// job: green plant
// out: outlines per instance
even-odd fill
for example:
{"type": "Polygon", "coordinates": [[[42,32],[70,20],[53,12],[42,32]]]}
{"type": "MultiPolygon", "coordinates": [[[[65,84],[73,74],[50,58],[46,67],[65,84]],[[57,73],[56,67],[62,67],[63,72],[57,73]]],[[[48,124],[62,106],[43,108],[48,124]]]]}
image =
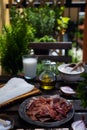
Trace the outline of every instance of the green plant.
{"type": "MultiPolygon", "coordinates": [[[[40,63],[38,63],[37,68],[37,75],[39,76],[44,70],[44,65],[43,61],[40,63]]],[[[56,63],[55,68],[55,70],[53,65],[51,68],[52,72],[54,72],[57,76],[59,73],[58,69],[57,69],[60,64],[58,63],[56,63]]]]}
{"type": "Polygon", "coordinates": [[[58,27],[57,28],[60,33],[60,30],[62,34],[65,33],[65,32],[68,27],[68,25],[70,18],[66,17],[62,17],[62,15],[58,20],[57,18],[58,27]]]}
{"type": "Polygon", "coordinates": [[[77,95],[78,97],[81,101],[83,107],[87,107],[87,73],[85,71],[82,75],[81,73],[81,78],[82,76],[83,80],[81,83],[80,81],[77,87],[77,91],[76,89],[77,92],[77,95]]]}
{"type": "Polygon", "coordinates": [[[36,29],[36,35],[34,35],[38,38],[40,38],[44,36],[44,35],[53,36],[54,36],[57,29],[58,24],[57,23],[57,19],[61,19],[59,18],[63,15],[64,9],[64,7],[62,6],[59,7],[55,6],[52,8],[48,5],[50,4],[48,4],[42,7],[41,6],[37,8],[30,7],[30,8],[25,9],[25,11],[26,17],[29,23],[33,25],[32,26],[36,29]]]}
{"type": "Polygon", "coordinates": [[[14,8],[10,9],[10,15],[11,25],[8,27],[5,26],[3,32],[3,33],[0,39],[0,47],[1,55],[0,53],[1,63],[4,69],[8,72],[12,74],[17,74],[19,70],[20,72],[22,69],[22,55],[28,53],[28,48],[29,42],[32,42],[36,40],[37,39],[39,39],[40,43],[42,40],[42,42],[46,41],[47,42],[53,42],[57,41],[52,37],[54,37],[57,23],[57,19],[62,15],[64,9],[63,7],[57,8],[56,6],[52,8],[51,9],[49,5],[47,5],[43,7],[34,8],[30,7],[25,9],[22,9],[22,11],[19,9],[14,8]]]}
{"type": "Polygon", "coordinates": [[[32,25],[36,30],[36,37],[40,38],[41,37],[45,35],[52,35],[53,33],[54,26],[55,22],[55,12],[50,7],[46,5],[47,6],[42,7],[34,8],[31,7],[27,9],[25,9],[25,14],[26,12],[28,22],[31,24],[32,24],[32,25]]]}
{"type": "Polygon", "coordinates": [[[51,36],[46,35],[40,38],[36,38],[35,41],[36,42],[56,42],[56,39],[51,36]]]}
{"type": "Polygon", "coordinates": [[[12,18],[11,25],[7,26],[4,27],[3,34],[1,34],[0,39],[1,39],[0,42],[1,59],[1,64],[6,72],[10,73],[11,74],[16,74],[20,71],[22,70],[22,57],[23,55],[28,53],[29,49],[28,50],[29,41],[32,41],[34,39],[34,35],[35,31],[33,27],[29,25],[28,24],[26,20],[24,15],[20,15],[22,14],[20,12],[16,12],[16,14],[12,18]]]}

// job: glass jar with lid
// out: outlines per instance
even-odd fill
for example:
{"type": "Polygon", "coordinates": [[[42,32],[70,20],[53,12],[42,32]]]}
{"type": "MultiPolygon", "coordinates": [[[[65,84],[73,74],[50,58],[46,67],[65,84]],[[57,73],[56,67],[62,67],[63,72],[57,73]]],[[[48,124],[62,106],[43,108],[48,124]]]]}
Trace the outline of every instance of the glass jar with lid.
{"type": "Polygon", "coordinates": [[[51,61],[47,60],[45,61],[44,62],[44,71],[40,74],[39,78],[41,82],[41,88],[45,90],[50,90],[54,88],[55,86],[55,74],[56,73],[52,72],[51,67],[51,61]]]}

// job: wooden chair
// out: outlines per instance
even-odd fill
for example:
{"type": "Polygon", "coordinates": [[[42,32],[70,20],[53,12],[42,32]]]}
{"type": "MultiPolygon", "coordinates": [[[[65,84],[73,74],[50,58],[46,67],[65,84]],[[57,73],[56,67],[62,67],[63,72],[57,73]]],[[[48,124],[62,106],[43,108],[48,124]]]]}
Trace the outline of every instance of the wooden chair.
{"type": "Polygon", "coordinates": [[[29,49],[34,49],[32,50],[37,49],[39,52],[41,48],[41,50],[47,49],[50,50],[50,49],[55,50],[61,50],[59,51],[65,50],[65,53],[64,54],[60,53],[62,54],[52,55],[38,55],[38,59],[39,61],[48,59],[49,60],[56,62],[62,62],[67,63],[72,62],[72,56],[70,56],[69,57],[68,52],[72,47],[72,42],[55,42],[57,43],[49,42],[46,43],[42,42],[38,43],[33,42],[29,43],[29,49]]]}

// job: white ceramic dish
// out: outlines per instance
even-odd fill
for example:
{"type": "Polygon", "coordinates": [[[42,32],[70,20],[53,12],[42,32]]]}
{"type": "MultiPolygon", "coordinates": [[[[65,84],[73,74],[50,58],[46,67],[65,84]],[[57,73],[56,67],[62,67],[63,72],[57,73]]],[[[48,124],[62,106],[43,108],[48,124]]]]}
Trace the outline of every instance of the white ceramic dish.
{"type": "Polygon", "coordinates": [[[60,88],[60,89],[63,93],[69,95],[73,95],[77,93],[70,87],[68,86],[63,86],[61,87],[60,88]]]}
{"type": "Polygon", "coordinates": [[[60,73],[61,78],[66,81],[70,81],[73,82],[74,81],[78,81],[80,79],[80,75],[84,72],[84,68],[82,67],[78,67],[76,70],[72,71],[73,68],[71,67],[66,67],[70,64],[63,64],[59,66],[58,65],[58,70],[60,73]]]}

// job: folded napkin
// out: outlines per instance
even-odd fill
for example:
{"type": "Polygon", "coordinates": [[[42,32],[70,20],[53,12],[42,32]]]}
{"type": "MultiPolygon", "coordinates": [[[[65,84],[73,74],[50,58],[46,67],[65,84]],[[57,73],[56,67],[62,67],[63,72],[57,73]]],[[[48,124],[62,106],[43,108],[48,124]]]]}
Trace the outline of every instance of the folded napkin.
{"type": "Polygon", "coordinates": [[[15,78],[11,78],[1,89],[0,87],[0,104],[1,104],[9,100],[21,95],[26,93],[29,92],[34,89],[34,85],[32,85],[28,83],[23,79],[22,78],[18,78],[14,77],[15,78]]]}

